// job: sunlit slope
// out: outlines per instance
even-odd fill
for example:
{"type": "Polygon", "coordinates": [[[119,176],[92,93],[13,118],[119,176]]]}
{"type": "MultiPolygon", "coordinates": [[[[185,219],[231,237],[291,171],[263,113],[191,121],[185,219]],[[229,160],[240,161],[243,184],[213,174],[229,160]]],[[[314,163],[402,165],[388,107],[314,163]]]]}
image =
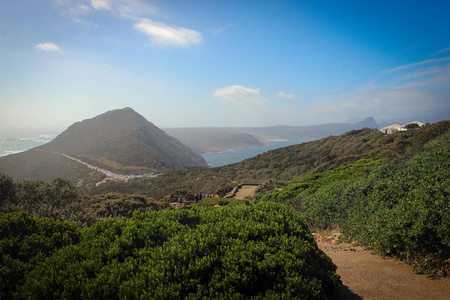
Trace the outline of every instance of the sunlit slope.
{"type": "Polygon", "coordinates": [[[22,180],[31,179],[49,181],[55,178],[59,177],[71,180],[77,186],[93,184],[100,181],[104,178],[104,175],[88,168],[78,163],[63,156],[49,152],[33,149],[22,153],[6,156],[0,158],[0,172],[5,173],[17,179],[22,180]]]}
{"type": "Polygon", "coordinates": [[[170,136],[130,108],[126,108],[107,112],[94,118],[75,123],[49,143],[35,148],[26,152],[0,158],[0,171],[20,179],[35,179],[48,180],[58,176],[76,181],[84,179],[91,174],[92,170],[60,154],[65,154],[90,164],[118,173],[128,174],[132,173],[163,172],[174,169],[193,166],[207,166],[206,161],[198,154],[194,152],[176,139],[170,136]]]}
{"type": "Polygon", "coordinates": [[[38,148],[40,149],[68,154],[98,166],[102,166],[116,171],[127,172],[142,167],[151,170],[159,171],[190,166],[208,166],[203,158],[157,127],[130,108],[109,111],[92,119],[82,121],[71,126],[51,142],[38,148]]]}
{"type": "MultiPolygon", "coordinates": [[[[391,159],[412,155],[418,151],[429,141],[443,134],[450,129],[450,121],[443,121],[438,123],[428,125],[416,131],[400,132],[393,135],[386,135],[375,129],[369,129],[353,130],[339,136],[332,136],[319,140],[277,149],[264,153],[236,164],[215,168],[188,168],[166,173],[155,178],[143,178],[124,183],[108,183],[95,188],[90,192],[95,193],[104,193],[113,191],[122,192],[138,192],[158,197],[166,195],[178,189],[184,189],[212,193],[227,185],[241,183],[259,183],[265,185],[273,181],[280,181],[285,184],[311,174],[316,174],[342,166],[354,163],[361,159],[366,158],[370,160],[391,159]]],[[[266,187],[270,189],[270,184],[266,187]]]]}

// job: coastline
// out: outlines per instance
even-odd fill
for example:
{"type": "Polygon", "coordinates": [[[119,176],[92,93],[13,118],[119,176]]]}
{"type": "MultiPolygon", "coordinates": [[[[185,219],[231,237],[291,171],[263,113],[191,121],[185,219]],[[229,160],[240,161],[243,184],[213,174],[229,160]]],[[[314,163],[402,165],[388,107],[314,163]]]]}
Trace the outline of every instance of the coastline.
{"type": "Polygon", "coordinates": [[[302,143],[298,141],[280,140],[270,141],[265,142],[263,146],[251,147],[247,147],[228,149],[223,151],[217,152],[213,152],[199,153],[207,162],[211,167],[218,167],[226,165],[233,164],[258,155],[275,149],[289,146],[302,143]]]}

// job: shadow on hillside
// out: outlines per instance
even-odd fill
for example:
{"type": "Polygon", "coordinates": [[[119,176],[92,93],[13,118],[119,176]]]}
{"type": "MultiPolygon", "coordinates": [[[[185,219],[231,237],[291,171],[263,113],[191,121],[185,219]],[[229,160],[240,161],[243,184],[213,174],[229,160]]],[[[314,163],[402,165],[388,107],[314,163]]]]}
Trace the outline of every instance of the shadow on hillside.
{"type": "Polygon", "coordinates": [[[328,298],[331,300],[359,300],[363,299],[362,297],[352,292],[348,286],[342,285],[337,296],[328,298]]]}

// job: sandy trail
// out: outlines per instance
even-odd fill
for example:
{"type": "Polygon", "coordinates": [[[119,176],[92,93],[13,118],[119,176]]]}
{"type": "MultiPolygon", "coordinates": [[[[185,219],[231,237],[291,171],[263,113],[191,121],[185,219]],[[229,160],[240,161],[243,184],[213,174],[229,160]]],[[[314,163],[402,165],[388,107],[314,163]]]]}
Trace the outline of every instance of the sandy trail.
{"type": "Polygon", "coordinates": [[[333,244],[329,242],[318,241],[317,243],[320,249],[328,255],[338,267],[337,272],[341,277],[343,284],[340,296],[331,299],[406,299],[410,300],[419,299],[425,299],[429,300],[438,299],[450,299],[450,279],[443,278],[434,280],[425,275],[416,274],[411,266],[399,261],[374,255],[369,250],[365,250],[361,247],[347,244],[333,244]]]}
{"type": "Polygon", "coordinates": [[[253,197],[258,186],[254,185],[243,185],[237,192],[234,198],[240,200],[246,199],[244,198],[246,197],[253,197]]]}

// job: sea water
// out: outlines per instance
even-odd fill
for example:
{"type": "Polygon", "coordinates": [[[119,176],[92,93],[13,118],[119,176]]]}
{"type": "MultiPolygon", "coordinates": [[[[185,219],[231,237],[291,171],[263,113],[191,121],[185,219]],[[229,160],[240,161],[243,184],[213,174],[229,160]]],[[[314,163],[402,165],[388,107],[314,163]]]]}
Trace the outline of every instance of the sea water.
{"type": "Polygon", "coordinates": [[[32,132],[22,133],[0,132],[0,157],[8,155],[22,152],[49,142],[54,139],[58,135],[55,133],[30,133],[32,132]]]}
{"type": "MultiPolygon", "coordinates": [[[[265,152],[279,148],[301,143],[297,141],[270,141],[267,146],[257,147],[232,149],[215,153],[205,153],[201,154],[203,157],[211,167],[218,167],[239,162],[265,152]]],[[[57,135],[56,133],[10,133],[0,132],[0,157],[12,154],[23,152],[49,142],[54,139],[57,135]]]]}
{"type": "Polygon", "coordinates": [[[235,163],[240,162],[244,160],[274,149],[285,147],[302,143],[298,141],[270,141],[267,146],[247,148],[230,149],[225,151],[214,153],[201,153],[202,156],[207,162],[211,167],[217,167],[235,163]]]}

